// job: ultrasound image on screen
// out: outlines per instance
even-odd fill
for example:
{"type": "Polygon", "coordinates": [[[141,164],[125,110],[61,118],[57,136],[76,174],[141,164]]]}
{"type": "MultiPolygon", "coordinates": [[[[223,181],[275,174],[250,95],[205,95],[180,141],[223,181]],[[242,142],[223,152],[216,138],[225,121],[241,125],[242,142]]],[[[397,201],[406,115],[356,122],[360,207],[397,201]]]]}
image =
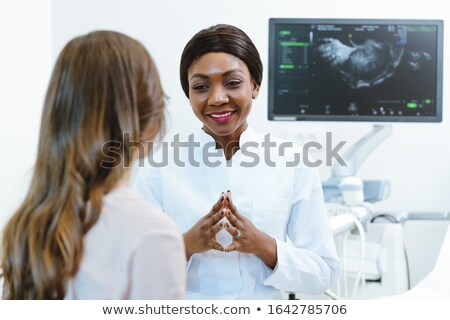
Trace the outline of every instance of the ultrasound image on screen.
{"type": "Polygon", "coordinates": [[[281,24],[275,24],[275,39],[271,39],[271,69],[269,73],[272,78],[272,87],[269,91],[269,100],[272,116],[285,117],[291,116],[300,117],[322,116],[341,117],[363,117],[365,121],[375,117],[390,117],[399,122],[408,117],[436,117],[438,98],[438,40],[437,27],[432,25],[364,24],[327,24],[323,23],[311,24],[281,24]]]}
{"type": "Polygon", "coordinates": [[[325,38],[316,42],[315,53],[319,59],[322,59],[324,67],[328,68],[333,72],[340,76],[342,81],[348,84],[349,88],[356,89],[366,87],[371,87],[382,82],[388,78],[393,76],[403,56],[405,50],[390,44],[368,39],[361,44],[356,44],[350,40],[350,45],[343,44],[339,39],[325,38]]]}

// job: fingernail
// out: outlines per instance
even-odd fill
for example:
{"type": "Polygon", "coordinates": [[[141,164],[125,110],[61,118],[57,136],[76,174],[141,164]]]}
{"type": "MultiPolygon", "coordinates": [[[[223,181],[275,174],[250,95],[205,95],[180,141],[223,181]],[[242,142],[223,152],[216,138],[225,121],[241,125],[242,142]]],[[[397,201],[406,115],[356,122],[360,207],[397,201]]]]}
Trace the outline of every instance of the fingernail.
{"type": "Polygon", "coordinates": [[[231,191],[229,190],[227,190],[227,193],[231,193],[231,191]]]}
{"type": "Polygon", "coordinates": [[[219,202],[222,202],[224,198],[224,197],[225,196],[221,195],[219,202]]]}
{"type": "Polygon", "coordinates": [[[220,247],[220,251],[224,251],[224,248],[222,247],[220,247]]]}
{"type": "Polygon", "coordinates": [[[219,225],[217,226],[222,227],[222,222],[221,222],[217,224],[219,225]]]}
{"type": "Polygon", "coordinates": [[[229,223],[226,223],[226,228],[229,229],[230,227],[229,223]]]}
{"type": "Polygon", "coordinates": [[[224,210],[222,208],[219,212],[220,215],[223,215],[224,214],[224,210]]]}

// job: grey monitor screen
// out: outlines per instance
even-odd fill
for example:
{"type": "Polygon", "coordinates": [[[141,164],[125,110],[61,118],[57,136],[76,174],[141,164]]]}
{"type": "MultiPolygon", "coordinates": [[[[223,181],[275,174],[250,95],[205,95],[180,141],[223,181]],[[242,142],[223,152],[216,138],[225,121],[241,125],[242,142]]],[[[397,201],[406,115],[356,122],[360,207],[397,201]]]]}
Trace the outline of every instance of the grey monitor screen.
{"type": "Polygon", "coordinates": [[[442,122],[443,24],[442,20],[311,19],[274,19],[269,20],[269,120],[353,121],[422,122],[442,122]]]}

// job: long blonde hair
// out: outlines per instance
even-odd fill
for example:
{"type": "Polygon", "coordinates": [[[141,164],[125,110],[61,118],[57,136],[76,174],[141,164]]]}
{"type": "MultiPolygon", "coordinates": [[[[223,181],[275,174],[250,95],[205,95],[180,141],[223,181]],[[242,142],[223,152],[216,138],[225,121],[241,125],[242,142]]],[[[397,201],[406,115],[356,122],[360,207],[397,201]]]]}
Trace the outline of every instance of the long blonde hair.
{"type": "Polygon", "coordinates": [[[83,250],[83,236],[98,220],[102,206],[102,197],[114,187],[133,158],[131,141],[149,141],[164,127],[165,97],[154,62],[142,44],[126,35],[109,31],[97,31],[71,40],[60,53],[54,68],[44,103],[37,158],[30,187],[26,198],[5,227],[3,234],[1,262],[4,276],[4,299],[64,299],[68,280],[76,274],[81,261],[83,250]],[[124,145],[113,153],[103,146],[109,141],[120,141],[124,145]],[[123,141],[123,133],[130,133],[129,141],[123,141]]]}

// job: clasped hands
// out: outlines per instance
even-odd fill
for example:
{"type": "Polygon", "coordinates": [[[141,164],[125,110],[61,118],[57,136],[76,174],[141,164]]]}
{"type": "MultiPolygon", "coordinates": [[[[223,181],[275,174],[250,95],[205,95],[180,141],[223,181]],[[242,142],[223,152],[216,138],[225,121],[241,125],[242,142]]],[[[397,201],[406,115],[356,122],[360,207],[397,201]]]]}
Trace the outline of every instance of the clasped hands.
{"type": "Polygon", "coordinates": [[[207,251],[212,249],[227,252],[237,251],[244,253],[251,253],[256,255],[260,258],[270,267],[274,267],[277,261],[276,254],[276,244],[275,240],[265,233],[256,228],[251,221],[239,213],[237,209],[234,205],[231,198],[231,192],[227,190],[226,194],[222,192],[217,202],[214,204],[209,213],[204,216],[190,229],[183,235],[186,249],[186,256],[188,261],[193,254],[207,251]],[[216,241],[216,234],[224,229],[234,238],[230,246],[224,247],[216,241]],[[226,220],[221,221],[225,216],[226,220]]]}

